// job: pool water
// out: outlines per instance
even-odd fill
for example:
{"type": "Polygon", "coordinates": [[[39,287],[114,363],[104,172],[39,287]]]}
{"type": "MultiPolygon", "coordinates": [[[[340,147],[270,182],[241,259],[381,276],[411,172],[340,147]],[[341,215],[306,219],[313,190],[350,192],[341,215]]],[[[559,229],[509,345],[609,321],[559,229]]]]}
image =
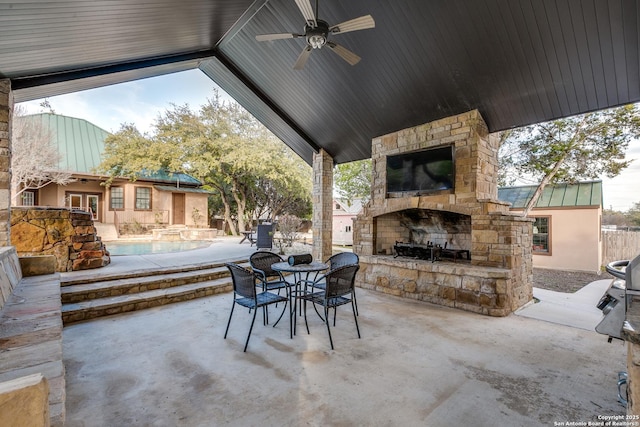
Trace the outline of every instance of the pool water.
{"type": "Polygon", "coordinates": [[[111,256],[130,255],[140,255],[164,253],[180,252],[188,250],[203,248],[210,246],[213,242],[209,241],[140,241],[118,242],[113,241],[104,243],[111,256]]]}

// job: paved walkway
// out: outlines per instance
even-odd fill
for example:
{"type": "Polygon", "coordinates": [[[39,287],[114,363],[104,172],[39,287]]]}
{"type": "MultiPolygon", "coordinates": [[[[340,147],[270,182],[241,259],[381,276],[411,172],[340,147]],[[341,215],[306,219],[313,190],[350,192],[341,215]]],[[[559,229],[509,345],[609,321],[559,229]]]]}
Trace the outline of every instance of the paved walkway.
{"type": "Polygon", "coordinates": [[[517,315],[545,321],[562,325],[593,331],[602,318],[602,313],[596,305],[611,283],[611,278],[592,282],[575,293],[565,293],[537,288],[533,289],[534,298],[539,301],[530,303],[516,312],[517,315]]]}

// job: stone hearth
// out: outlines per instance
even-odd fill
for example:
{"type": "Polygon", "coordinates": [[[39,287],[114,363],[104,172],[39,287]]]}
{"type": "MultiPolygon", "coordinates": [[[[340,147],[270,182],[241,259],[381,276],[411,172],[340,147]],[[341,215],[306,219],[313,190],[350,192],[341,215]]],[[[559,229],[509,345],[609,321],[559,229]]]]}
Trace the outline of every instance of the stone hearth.
{"type": "Polygon", "coordinates": [[[493,316],[506,316],[532,299],[532,269],[531,246],[532,220],[510,213],[507,204],[497,200],[498,138],[488,134],[487,127],[479,113],[474,111],[407,129],[372,140],[373,183],[371,200],[354,222],[354,251],[360,255],[361,267],[357,280],[358,286],[399,296],[421,300],[493,316]],[[423,195],[407,194],[403,197],[396,194],[388,195],[386,191],[386,156],[447,145],[454,145],[455,188],[423,195]],[[397,241],[422,245],[429,243],[470,252],[471,259],[451,261],[442,259],[436,262],[397,257],[392,248],[397,241]]]}

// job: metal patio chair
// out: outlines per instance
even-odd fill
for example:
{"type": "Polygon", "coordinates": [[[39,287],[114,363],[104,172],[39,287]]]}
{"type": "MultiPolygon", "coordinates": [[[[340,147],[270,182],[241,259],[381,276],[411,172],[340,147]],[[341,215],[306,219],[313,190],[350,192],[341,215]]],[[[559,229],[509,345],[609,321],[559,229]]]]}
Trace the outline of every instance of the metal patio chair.
{"type": "MultiPolygon", "coordinates": [[[[243,351],[246,351],[256,316],[258,307],[266,307],[271,304],[275,304],[281,302],[287,303],[287,297],[266,291],[262,292],[257,292],[256,281],[256,277],[253,272],[238,265],[233,263],[225,263],[225,265],[230,271],[232,277],[234,296],[232,307],[224,336],[225,340],[226,339],[236,303],[253,311],[253,316],[251,324],[243,351]]],[[[262,321],[266,326],[266,316],[262,321]]]]}
{"type": "MultiPolygon", "coordinates": [[[[351,303],[356,327],[359,339],[361,337],[357,320],[354,295],[354,285],[356,273],[359,269],[359,265],[346,265],[330,271],[325,275],[319,278],[317,282],[323,281],[325,285],[325,290],[318,292],[304,293],[298,297],[304,302],[304,315],[307,332],[309,333],[307,317],[307,302],[314,303],[314,309],[316,305],[322,306],[324,310],[324,321],[326,325],[330,341],[331,349],[334,349],[332,337],[329,322],[328,313],[330,308],[334,308],[334,328],[336,320],[336,307],[351,303]]],[[[310,285],[313,289],[318,287],[316,282],[303,281],[306,285],[310,285]]]]}
{"type": "MultiPolygon", "coordinates": [[[[276,271],[271,268],[272,265],[279,262],[283,262],[283,259],[278,255],[272,252],[266,251],[257,251],[250,255],[249,262],[253,271],[260,282],[262,287],[262,291],[273,291],[277,290],[279,295],[281,289],[285,289],[287,296],[290,289],[293,284],[286,281],[280,272],[276,271]]],[[[275,326],[282,317],[286,308],[286,305],[285,308],[274,325],[275,326]]],[[[269,324],[268,313],[265,309],[266,323],[269,324]]]]}
{"type": "Polygon", "coordinates": [[[287,289],[291,284],[286,281],[279,272],[272,269],[271,266],[276,263],[285,261],[278,255],[272,252],[266,251],[259,251],[250,255],[249,262],[256,276],[261,283],[263,291],[270,291],[283,289],[287,289]]]}
{"type": "MultiPolygon", "coordinates": [[[[359,265],[359,258],[357,254],[350,252],[340,252],[330,257],[326,262],[329,266],[329,271],[334,270],[340,267],[350,265],[359,265]]],[[[354,286],[353,298],[355,307],[355,311],[356,315],[359,315],[358,311],[357,300],[354,286]]],[[[320,289],[325,289],[325,285],[324,281],[319,281],[313,285],[314,287],[320,289]]]]}

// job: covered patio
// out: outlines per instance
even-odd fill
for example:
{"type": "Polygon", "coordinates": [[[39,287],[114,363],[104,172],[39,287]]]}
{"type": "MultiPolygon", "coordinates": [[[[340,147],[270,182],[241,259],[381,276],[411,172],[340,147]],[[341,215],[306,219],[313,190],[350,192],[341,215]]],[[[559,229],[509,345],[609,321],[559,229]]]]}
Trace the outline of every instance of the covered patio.
{"type": "MultiPolygon", "coordinates": [[[[326,259],[331,252],[332,167],[336,164],[371,157],[372,139],[476,110],[486,123],[482,135],[529,124],[640,101],[640,8],[636,0],[513,0],[409,0],[400,2],[259,0],[111,1],[74,2],[70,1],[0,3],[0,244],[10,245],[10,177],[12,108],[13,103],[196,68],[201,70],[314,167],[314,258],[326,259]],[[299,6],[308,4],[318,17],[332,25],[369,14],[376,20],[374,28],[329,37],[363,58],[353,67],[328,48],[315,50],[302,70],[292,69],[306,43],[304,38],[258,42],[255,35],[302,31],[306,22],[299,6]]],[[[312,325],[312,336],[300,335],[293,340],[272,338],[271,334],[286,334],[284,329],[257,328],[246,356],[236,349],[246,325],[237,321],[227,342],[220,338],[227,310],[224,296],[181,305],[184,313],[162,309],[78,325],[65,330],[65,356],[69,361],[69,425],[82,425],[82,419],[105,420],[105,424],[206,425],[216,424],[247,425],[279,424],[464,425],[535,425],[584,420],[621,412],[615,400],[615,372],[624,369],[624,347],[610,344],[592,332],[554,326],[513,316],[497,319],[361,291],[362,341],[354,338],[348,319],[340,319],[335,339],[339,351],[328,353],[321,324],[312,325]]]]}
{"type": "Polygon", "coordinates": [[[64,329],[63,347],[67,386],[67,427],[108,425],[201,426],[318,426],[322,425],[413,426],[553,426],[555,422],[597,422],[599,416],[623,415],[626,409],[616,401],[617,372],[625,370],[625,347],[621,342],[607,343],[606,337],[590,331],[514,315],[504,318],[494,318],[358,289],[359,321],[362,338],[358,339],[349,307],[338,310],[337,326],[332,329],[336,350],[331,352],[325,326],[312,311],[309,336],[299,324],[297,336],[290,340],[286,321],[273,328],[257,321],[246,354],[242,351],[251,316],[244,310],[236,310],[227,339],[223,337],[232,297],[227,294],[72,325],[64,329]]]}

